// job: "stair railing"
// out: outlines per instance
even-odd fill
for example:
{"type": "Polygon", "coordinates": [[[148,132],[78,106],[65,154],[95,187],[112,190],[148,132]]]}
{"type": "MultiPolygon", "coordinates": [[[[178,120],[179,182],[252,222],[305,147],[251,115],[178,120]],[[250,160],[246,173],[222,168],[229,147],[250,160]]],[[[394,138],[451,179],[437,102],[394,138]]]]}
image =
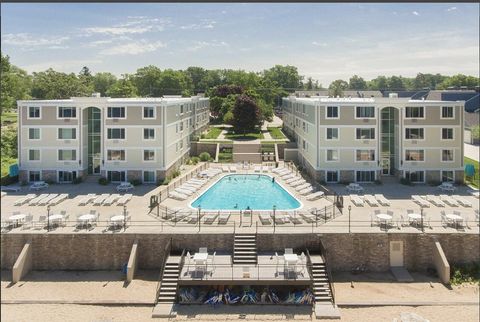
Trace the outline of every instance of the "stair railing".
{"type": "Polygon", "coordinates": [[[328,256],[328,252],[323,243],[321,239],[319,242],[320,246],[321,255],[325,264],[327,274],[327,278],[328,282],[332,295],[332,302],[335,306],[335,291],[333,282],[333,278],[330,266],[328,264],[327,260],[328,256]]]}
{"type": "Polygon", "coordinates": [[[164,251],[164,256],[161,264],[158,282],[156,290],[156,294],[154,304],[156,305],[158,302],[159,295],[163,278],[166,264],[168,258],[170,254],[172,241],[171,237],[169,241],[165,246],[164,251]]]}
{"type": "Polygon", "coordinates": [[[307,248],[306,250],[306,255],[307,259],[306,263],[308,274],[309,272],[310,279],[313,283],[313,276],[312,263],[309,250],[307,248]]]}
{"type": "MultiPolygon", "coordinates": [[[[181,258],[179,263],[178,270],[179,276],[181,275],[185,261],[186,251],[186,249],[183,249],[181,254],[181,258]]],[[[179,284],[177,283],[175,291],[175,294],[177,294],[179,286],[179,284]]],[[[177,297],[176,300],[178,300],[177,297]]]]}

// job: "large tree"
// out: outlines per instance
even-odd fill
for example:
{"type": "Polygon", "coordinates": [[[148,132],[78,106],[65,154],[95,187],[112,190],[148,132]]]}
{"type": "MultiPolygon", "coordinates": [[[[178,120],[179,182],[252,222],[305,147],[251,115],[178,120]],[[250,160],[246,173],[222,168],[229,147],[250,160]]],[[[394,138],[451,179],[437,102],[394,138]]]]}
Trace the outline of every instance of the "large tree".
{"type": "Polygon", "coordinates": [[[353,75],[349,80],[349,87],[350,89],[359,90],[364,90],[367,88],[367,84],[365,80],[357,75],[353,75]]]}
{"type": "Polygon", "coordinates": [[[296,67],[288,65],[286,66],[279,65],[275,65],[275,66],[267,70],[263,71],[264,78],[275,82],[284,89],[290,92],[294,92],[297,88],[298,89],[302,88],[302,82],[303,76],[300,76],[296,67]]]}
{"type": "Polygon", "coordinates": [[[109,97],[117,98],[136,97],[137,95],[137,89],[134,84],[131,78],[128,74],[124,74],[123,76],[122,74],[122,79],[120,79],[107,90],[106,95],[111,96],[109,97]]]}
{"type": "Polygon", "coordinates": [[[253,98],[245,94],[242,94],[237,97],[232,113],[233,115],[232,123],[235,133],[244,134],[249,132],[254,131],[261,125],[261,119],[260,110],[257,104],[253,98]]]}
{"type": "Polygon", "coordinates": [[[332,82],[329,87],[329,95],[335,97],[341,97],[344,95],[344,91],[348,88],[348,84],[346,81],[339,79],[332,82]]]}
{"type": "Polygon", "coordinates": [[[54,71],[53,69],[49,69],[44,72],[33,73],[32,96],[38,99],[64,99],[72,97],[90,96],[92,92],[92,88],[85,83],[72,73],[68,74],[54,71]]]}
{"type": "Polygon", "coordinates": [[[9,56],[5,56],[1,53],[1,59],[0,63],[1,73],[0,87],[1,93],[0,102],[1,100],[0,111],[3,112],[7,112],[15,108],[17,100],[27,99],[30,97],[31,85],[31,77],[23,70],[10,63],[9,56]]]}
{"type": "Polygon", "coordinates": [[[398,91],[396,90],[402,91],[400,90],[405,90],[405,86],[403,78],[400,76],[396,76],[394,75],[389,78],[387,82],[388,89],[391,90],[398,91]]]}
{"type": "Polygon", "coordinates": [[[116,76],[108,72],[99,72],[101,73],[96,73],[93,77],[93,81],[94,91],[100,93],[102,97],[103,96],[106,96],[106,93],[109,88],[115,84],[117,80],[116,76]]]}
{"type": "Polygon", "coordinates": [[[472,76],[469,76],[461,74],[457,74],[446,79],[437,87],[440,89],[446,89],[449,87],[457,87],[465,86],[469,88],[475,88],[476,86],[480,86],[480,78],[472,76]]]}

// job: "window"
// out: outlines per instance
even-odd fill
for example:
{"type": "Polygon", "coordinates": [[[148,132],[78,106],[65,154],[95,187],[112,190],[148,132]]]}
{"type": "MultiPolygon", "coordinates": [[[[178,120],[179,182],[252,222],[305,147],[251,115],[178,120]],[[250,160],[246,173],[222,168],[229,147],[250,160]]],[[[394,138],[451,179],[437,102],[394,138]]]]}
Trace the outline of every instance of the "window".
{"type": "Polygon", "coordinates": [[[356,131],[356,139],[358,140],[363,139],[367,140],[368,139],[375,139],[375,129],[373,128],[357,128],[356,131]]]}
{"type": "Polygon", "coordinates": [[[107,117],[110,118],[125,118],[125,107],[108,107],[107,113],[107,117]]]}
{"type": "Polygon", "coordinates": [[[58,181],[66,183],[71,182],[76,179],[76,171],[59,171],[58,174],[58,181]]]}
{"type": "Polygon", "coordinates": [[[183,139],[179,141],[179,150],[182,150],[183,148],[183,139]]]}
{"type": "Polygon", "coordinates": [[[183,121],[179,123],[180,127],[180,132],[183,132],[183,121]]]}
{"type": "Polygon", "coordinates": [[[155,181],[155,171],[144,171],[143,176],[143,182],[146,183],[154,183],[155,181]]]}
{"type": "Polygon", "coordinates": [[[338,172],[336,171],[327,171],[326,174],[326,182],[338,182],[338,172]]]}
{"type": "Polygon", "coordinates": [[[375,161],[375,150],[356,150],[356,161],[375,161]]]}
{"type": "Polygon", "coordinates": [[[305,133],[306,131],[306,123],[304,122],[302,122],[302,129],[305,133]]]}
{"type": "Polygon", "coordinates": [[[424,116],[424,108],[423,106],[421,107],[416,106],[412,107],[406,107],[406,118],[423,118],[424,116]]]}
{"type": "Polygon", "coordinates": [[[337,140],[339,139],[338,132],[338,128],[327,128],[327,132],[326,139],[329,140],[337,140]]]}
{"type": "Polygon", "coordinates": [[[374,118],[375,116],[375,111],[374,106],[357,106],[356,109],[356,117],[359,118],[374,118]]]}
{"type": "Polygon", "coordinates": [[[405,174],[405,178],[409,180],[411,182],[420,182],[420,183],[424,182],[424,171],[406,171],[405,174]]]}
{"type": "Polygon", "coordinates": [[[155,159],[155,151],[153,150],[144,150],[144,154],[143,159],[145,161],[154,161],[155,159]]]}
{"type": "Polygon", "coordinates": [[[40,150],[35,149],[31,149],[30,151],[29,149],[29,161],[40,161],[40,150]]]}
{"type": "Polygon", "coordinates": [[[41,175],[40,171],[29,171],[29,181],[33,182],[38,181],[42,180],[41,179],[41,175]]]}
{"type": "Polygon", "coordinates": [[[29,128],[29,140],[39,140],[40,138],[40,129],[38,128],[29,128]]]}
{"type": "Polygon", "coordinates": [[[454,106],[443,106],[442,109],[442,114],[441,118],[454,118],[453,107],[454,106]]]}
{"type": "Polygon", "coordinates": [[[442,150],[442,161],[445,162],[453,162],[454,160],[454,151],[450,149],[445,149],[447,150],[442,150]]]}
{"type": "Polygon", "coordinates": [[[112,161],[125,161],[125,150],[107,150],[107,160],[112,161]]]}
{"type": "Polygon", "coordinates": [[[58,118],[76,118],[76,108],[74,107],[59,107],[58,110],[58,118]]]}
{"type": "Polygon", "coordinates": [[[144,131],[144,140],[154,140],[155,138],[155,129],[149,128],[145,128],[144,131]]]}
{"type": "Polygon", "coordinates": [[[38,118],[42,117],[40,115],[40,107],[29,107],[29,111],[28,118],[38,118]]]}
{"type": "Polygon", "coordinates": [[[306,114],[306,107],[303,103],[302,108],[303,115],[304,114],[306,114]]]}
{"type": "Polygon", "coordinates": [[[123,128],[108,128],[107,131],[107,139],[125,139],[125,129],[123,128]]]}
{"type": "Polygon", "coordinates": [[[451,128],[442,128],[442,139],[445,140],[453,140],[453,129],[451,128]]]}
{"type": "Polygon", "coordinates": [[[406,128],[405,137],[405,139],[412,139],[414,140],[421,139],[419,140],[424,139],[424,129],[422,128],[406,128]]]}
{"type": "Polygon", "coordinates": [[[76,139],[76,129],[74,128],[59,128],[58,131],[58,139],[76,139]]]}
{"type": "Polygon", "coordinates": [[[184,112],[184,105],[180,105],[180,114],[183,114],[184,112]]]}
{"type": "Polygon", "coordinates": [[[338,156],[338,150],[327,150],[327,153],[326,157],[327,157],[326,161],[333,162],[334,162],[338,161],[339,157],[338,156]]]}
{"type": "Polygon", "coordinates": [[[406,150],[405,153],[405,160],[408,161],[424,161],[424,150],[406,150]]]}
{"type": "Polygon", "coordinates": [[[356,181],[359,182],[371,182],[375,181],[375,171],[357,171],[356,174],[356,181]]]}
{"type": "Polygon", "coordinates": [[[303,150],[307,150],[307,142],[306,141],[302,139],[303,150]]]}
{"type": "Polygon", "coordinates": [[[454,171],[442,171],[442,175],[441,180],[443,182],[453,182],[454,180],[454,171]]]}
{"type": "Polygon", "coordinates": [[[125,180],[126,174],[125,176],[125,171],[107,171],[107,179],[112,182],[124,182],[125,180]]]}
{"type": "Polygon", "coordinates": [[[72,150],[71,149],[67,150],[58,150],[58,160],[61,161],[75,161],[76,159],[76,150],[72,150]]]}
{"type": "Polygon", "coordinates": [[[143,110],[143,118],[147,119],[148,118],[155,118],[155,108],[153,107],[144,107],[143,110]]]}
{"type": "Polygon", "coordinates": [[[327,106],[327,118],[339,118],[338,107],[339,106],[327,106]]]}

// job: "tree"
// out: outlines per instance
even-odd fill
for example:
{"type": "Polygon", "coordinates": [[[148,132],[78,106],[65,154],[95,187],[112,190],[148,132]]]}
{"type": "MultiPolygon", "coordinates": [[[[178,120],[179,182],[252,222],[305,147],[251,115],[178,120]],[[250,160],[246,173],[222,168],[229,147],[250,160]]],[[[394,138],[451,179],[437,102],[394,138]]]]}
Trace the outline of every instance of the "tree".
{"type": "Polygon", "coordinates": [[[332,82],[329,87],[329,95],[335,97],[342,97],[344,92],[348,87],[348,83],[346,81],[339,79],[332,82]]]}
{"type": "Polygon", "coordinates": [[[107,90],[106,94],[111,97],[115,98],[136,97],[137,95],[137,89],[133,82],[128,74],[124,74],[123,76],[122,74],[122,79],[120,79],[107,90]]]}
{"type": "Polygon", "coordinates": [[[57,72],[52,69],[49,69],[44,72],[33,73],[32,90],[32,96],[38,99],[64,99],[72,97],[90,96],[92,92],[92,88],[82,81],[73,73],[69,74],[57,72]]]}
{"type": "Polygon", "coordinates": [[[206,70],[200,67],[188,67],[185,71],[186,76],[190,78],[192,85],[193,89],[193,93],[196,94],[199,92],[205,91],[204,83],[203,85],[202,82],[206,77],[208,75],[206,70]]]}
{"type": "Polygon", "coordinates": [[[387,84],[387,86],[389,90],[395,90],[393,91],[400,90],[405,90],[405,86],[403,80],[401,76],[392,76],[388,79],[387,84]]]}
{"type": "Polygon", "coordinates": [[[378,90],[382,91],[387,89],[387,78],[384,76],[379,76],[376,78],[371,80],[367,85],[368,89],[373,90],[378,90]]]}
{"type": "Polygon", "coordinates": [[[312,77],[308,77],[307,80],[306,84],[305,85],[305,89],[308,90],[312,90],[314,87],[314,85],[312,77]]]}
{"type": "Polygon", "coordinates": [[[349,87],[350,89],[359,90],[364,90],[367,88],[367,84],[365,80],[363,78],[356,75],[353,75],[349,80],[349,87]]]}
{"type": "Polygon", "coordinates": [[[439,89],[446,89],[449,87],[453,87],[458,88],[462,86],[465,86],[469,88],[475,88],[476,86],[480,86],[480,78],[472,76],[469,76],[461,74],[458,74],[447,78],[439,85],[439,89]]]}
{"type": "Polygon", "coordinates": [[[100,93],[102,97],[103,96],[106,96],[106,93],[109,88],[116,83],[117,79],[116,76],[108,72],[99,72],[101,73],[97,73],[93,76],[93,80],[94,91],[100,93]]]}
{"type": "Polygon", "coordinates": [[[293,92],[297,89],[301,88],[301,82],[304,77],[300,76],[296,67],[288,65],[286,66],[276,65],[268,70],[264,70],[263,73],[264,78],[275,82],[281,87],[289,92],[293,92]]]}
{"type": "Polygon", "coordinates": [[[31,84],[31,77],[23,70],[15,66],[10,64],[9,57],[2,54],[0,63],[1,73],[0,86],[1,94],[0,101],[1,99],[0,112],[8,112],[16,107],[16,101],[30,98],[31,84]]]}
{"type": "Polygon", "coordinates": [[[237,97],[233,110],[233,116],[232,123],[235,133],[243,133],[244,135],[249,132],[256,130],[257,127],[261,125],[260,112],[259,108],[256,103],[254,99],[249,96],[245,94],[242,94],[237,97]]]}

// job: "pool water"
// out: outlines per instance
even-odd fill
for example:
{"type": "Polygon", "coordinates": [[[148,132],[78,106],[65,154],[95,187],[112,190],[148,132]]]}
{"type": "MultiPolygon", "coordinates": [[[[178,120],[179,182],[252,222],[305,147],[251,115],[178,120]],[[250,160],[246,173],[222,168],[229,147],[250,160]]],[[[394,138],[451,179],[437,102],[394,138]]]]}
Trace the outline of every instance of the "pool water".
{"type": "Polygon", "coordinates": [[[191,207],[196,208],[200,207],[206,210],[243,210],[247,209],[258,210],[272,210],[275,204],[277,210],[292,210],[300,207],[301,203],[281,186],[277,183],[272,181],[272,177],[265,175],[252,174],[246,175],[238,174],[234,174],[223,177],[208,189],[204,193],[191,203],[191,207]]]}

